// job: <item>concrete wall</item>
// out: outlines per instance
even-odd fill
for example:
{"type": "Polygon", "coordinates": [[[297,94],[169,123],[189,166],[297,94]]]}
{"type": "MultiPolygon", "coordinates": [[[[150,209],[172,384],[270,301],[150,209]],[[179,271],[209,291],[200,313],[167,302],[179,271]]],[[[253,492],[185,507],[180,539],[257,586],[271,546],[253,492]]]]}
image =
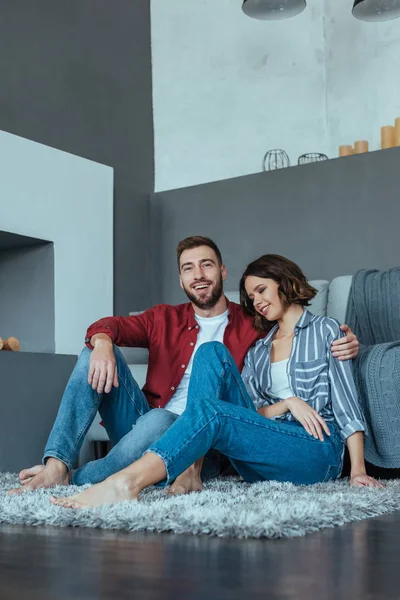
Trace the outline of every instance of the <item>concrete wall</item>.
{"type": "Polygon", "coordinates": [[[352,0],[307,0],[307,9],[294,19],[270,22],[251,19],[241,12],[241,0],[151,0],[152,14],[153,90],[155,140],[156,192],[260,172],[263,154],[270,148],[284,148],[295,165],[300,154],[318,151],[333,157],[338,156],[338,146],[360,139],[368,139],[373,150],[380,148],[380,126],[391,123],[400,113],[398,71],[400,60],[399,20],[372,24],[357,20],[351,15],[352,0]]]}
{"type": "MultiPolygon", "coordinates": [[[[148,193],[154,190],[153,135],[151,85],[150,24],[150,6],[148,1],[70,0],[66,2],[50,0],[2,0],[0,24],[0,129],[113,167],[115,174],[115,252],[114,308],[116,313],[126,314],[130,310],[140,310],[148,299],[148,193]]],[[[87,223],[87,235],[94,238],[99,235],[98,217],[94,211],[87,223]]],[[[94,254],[91,260],[98,261],[94,254]]]]}
{"type": "Polygon", "coordinates": [[[400,116],[400,84],[398,76],[398,70],[400,62],[400,51],[399,20],[371,23],[360,21],[352,17],[350,10],[352,3],[347,0],[325,0],[325,23],[326,45],[328,134],[330,140],[332,156],[336,152],[339,144],[353,143],[356,139],[368,139],[373,150],[380,148],[380,126],[393,124],[394,119],[400,116]]]}
{"type": "Polygon", "coordinates": [[[214,181],[261,171],[262,158],[267,149],[284,147],[295,165],[300,154],[313,151],[325,151],[327,147],[325,104],[325,49],[323,33],[323,3],[319,0],[309,0],[308,9],[296,18],[278,22],[259,21],[248,17],[241,12],[241,0],[151,0],[152,20],[153,94],[155,138],[156,191],[214,181]]]}
{"type": "MultiPolygon", "coordinates": [[[[54,319],[56,353],[77,354],[81,349],[88,324],[112,312],[113,296],[113,170],[109,167],[0,131],[0,163],[2,171],[0,179],[0,222],[2,230],[12,233],[54,242],[54,311],[46,315],[47,305],[39,306],[39,319],[54,319]],[[90,229],[94,214],[97,222],[95,235],[90,229]]],[[[24,265],[20,263],[16,268],[15,278],[16,290],[21,289],[24,265]]],[[[32,313],[30,317],[35,320],[36,315],[32,313]]]]}
{"type": "Polygon", "coordinates": [[[40,463],[43,456],[43,451],[57,413],[60,399],[76,361],[76,356],[22,353],[0,352],[0,371],[1,391],[0,414],[0,472],[17,472],[26,467],[40,463]]]}
{"type": "Polygon", "coordinates": [[[152,200],[154,216],[153,238],[161,240],[153,278],[154,300],[160,302],[178,303],[186,300],[178,284],[175,251],[178,241],[187,236],[199,234],[211,237],[220,247],[229,272],[226,290],[236,290],[242,273],[247,263],[264,253],[278,253],[298,262],[309,279],[331,279],[340,275],[351,274],[361,268],[387,268],[399,265],[400,251],[399,234],[400,212],[397,175],[400,158],[400,148],[372,153],[267,173],[263,173],[155,194],[152,200]]]}

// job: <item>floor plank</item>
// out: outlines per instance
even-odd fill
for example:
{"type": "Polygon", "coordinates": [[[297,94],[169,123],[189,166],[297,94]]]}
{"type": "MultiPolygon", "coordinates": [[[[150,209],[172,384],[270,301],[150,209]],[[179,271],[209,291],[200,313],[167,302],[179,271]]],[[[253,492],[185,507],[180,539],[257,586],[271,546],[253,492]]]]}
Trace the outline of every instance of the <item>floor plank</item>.
{"type": "Polygon", "coordinates": [[[400,512],[289,540],[241,540],[165,534],[132,533],[76,528],[0,526],[0,599],[5,600],[78,600],[138,598],[142,600],[167,600],[179,598],[187,600],[231,600],[256,598],[310,600],[397,600],[400,596],[399,542],[400,536],[400,512]]]}

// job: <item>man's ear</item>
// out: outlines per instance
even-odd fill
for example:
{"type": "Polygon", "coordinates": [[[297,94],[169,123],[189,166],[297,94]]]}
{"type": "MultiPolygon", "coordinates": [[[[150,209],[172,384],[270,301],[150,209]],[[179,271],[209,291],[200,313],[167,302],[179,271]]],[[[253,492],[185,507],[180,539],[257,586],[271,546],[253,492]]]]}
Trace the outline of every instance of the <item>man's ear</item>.
{"type": "Polygon", "coordinates": [[[183,289],[184,289],[182,279],[180,275],[179,276],[180,287],[183,289]]]}
{"type": "Polygon", "coordinates": [[[228,273],[225,265],[221,265],[221,271],[222,279],[225,281],[227,279],[228,273]]]}

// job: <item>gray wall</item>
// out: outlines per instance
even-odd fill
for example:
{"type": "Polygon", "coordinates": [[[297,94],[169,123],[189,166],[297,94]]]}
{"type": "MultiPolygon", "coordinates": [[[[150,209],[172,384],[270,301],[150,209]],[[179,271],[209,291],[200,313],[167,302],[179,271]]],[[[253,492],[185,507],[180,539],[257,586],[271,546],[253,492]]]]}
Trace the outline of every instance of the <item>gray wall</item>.
{"type": "Polygon", "coordinates": [[[210,236],[219,245],[229,273],[226,290],[236,290],[243,270],[250,261],[264,253],[278,253],[298,262],[309,279],[330,279],[340,275],[351,274],[364,267],[383,269],[400,265],[400,247],[399,238],[400,210],[398,176],[400,161],[400,148],[372,153],[277,171],[253,175],[155,194],[152,198],[152,237],[154,246],[158,239],[161,247],[153,253],[153,302],[179,303],[186,299],[178,284],[175,253],[176,243],[184,237],[197,234],[210,236]]]}
{"type": "Polygon", "coordinates": [[[0,379],[1,383],[0,404],[0,471],[17,472],[23,468],[40,463],[43,455],[43,451],[57,413],[59,404],[65,387],[76,361],[76,357],[71,355],[40,354],[0,352],[0,379]]]}
{"type": "Polygon", "coordinates": [[[18,338],[21,344],[21,352],[55,352],[55,316],[54,283],[54,249],[53,244],[47,244],[1,251],[0,243],[0,336],[3,340],[12,336],[18,338]]]}
{"type": "MultiPolygon", "coordinates": [[[[149,302],[149,271],[148,242],[149,220],[148,194],[154,190],[153,139],[150,36],[150,1],[102,0],[2,0],[0,24],[0,129],[114,167],[115,171],[115,262],[114,309],[117,314],[125,314],[131,310],[139,310],[149,302]]],[[[88,225],[88,235],[96,235],[96,214],[88,225]]]]}

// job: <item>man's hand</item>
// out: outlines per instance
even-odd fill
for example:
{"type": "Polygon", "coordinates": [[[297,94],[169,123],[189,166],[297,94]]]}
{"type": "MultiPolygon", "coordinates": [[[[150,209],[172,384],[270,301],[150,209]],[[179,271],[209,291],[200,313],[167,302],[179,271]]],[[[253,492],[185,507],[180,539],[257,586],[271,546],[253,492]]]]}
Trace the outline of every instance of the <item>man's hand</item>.
{"type": "Polygon", "coordinates": [[[118,387],[118,376],[116,360],[111,339],[107,335],[98,334],[92,338],[91,342],[94,347],[90,357],[90,364],[88,378],[88,382],[98,394],[111,392],[112,386],[118,387]]]}
{"type": "Polygon", "coordinates": [[[322,416],[314,409],[303,400],[297,397],[290,397],[284,401],[289,409],[289,410],[296,420],[300,422],[308,433],[318,439],[324,441],[323,429],[329,437],[331,434],[326,422],[322,416]]]}
{"type": "Polygon", "coordinates": [[[346,336],[337,340],[332,343],[331,348],[332,355],[342,361],[356,358],[358,354],[359,350],[359,342],[355,334],[351,331],[350,327],[344,324],[339,328],[346,333],[346,336]]]}

